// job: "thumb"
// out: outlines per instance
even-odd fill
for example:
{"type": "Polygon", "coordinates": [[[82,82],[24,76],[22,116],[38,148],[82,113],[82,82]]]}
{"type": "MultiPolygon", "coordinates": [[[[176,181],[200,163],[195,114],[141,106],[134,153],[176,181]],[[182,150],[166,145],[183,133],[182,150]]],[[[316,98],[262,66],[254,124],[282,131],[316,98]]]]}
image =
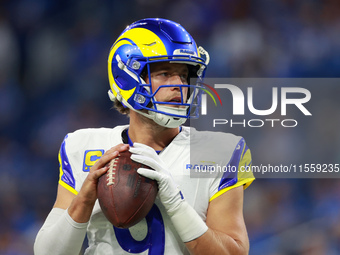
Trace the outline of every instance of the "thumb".
{"type": "Polygon", "coordinates": [[[157,172],[156,171],[145,168],[140,168],[137,170],[138,174],[139,174],[150,179],[154,180],[159,181],[161,177],[161,175],[157,172]]]}

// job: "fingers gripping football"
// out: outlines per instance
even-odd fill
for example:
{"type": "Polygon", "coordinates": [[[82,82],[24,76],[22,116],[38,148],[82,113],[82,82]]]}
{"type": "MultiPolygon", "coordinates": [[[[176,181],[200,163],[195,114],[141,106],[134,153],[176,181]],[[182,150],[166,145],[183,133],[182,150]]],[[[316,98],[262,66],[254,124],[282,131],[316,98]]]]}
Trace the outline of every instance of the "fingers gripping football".
{"type": "MultiPolygon", "coordinates": [[[[147,165],[153,169],[156,171],[149,170],[151,176],[147,178],[149,178],[153,177],[156,181],[161,181],[156,179],[162,177],[162,175],[172,176],[171,175],[167,169],[165,164],[161,159],[154,149],[150,147],[143,144],[138,143],[134,143],[134,146],[130,148],[130,152],[133,153],[131,157],[131,159],[137,162],[147,165]]],[[[147,171],[143,171],[141,172],[145,172],[147,171]]]]}
{"type": "Polygon", "coordinates": [[[107,164],[114,158],[117,157],[120,152],[127,150],[129,146],[127,145],[120,144],[105,152],[103,156],[98,160],[96,162],[91,168],[89,173],[86,178],[78,195],[79,195],[84,198],[86,202],[93,203],[96,201],[97,197],[97,186],[98,180],[101,176],[107,172],[108,168],[107,164]]]}
{"type": "Polygon", "coordinates": [[[177,185],[173,179],[165,164],[161,159],[157,153],[151,147],[138,143],[134,143],[134,147],[130,147],[130,152],[134,154],[132,154],[131,159],[135,161],[146,165],[154,169],[154,171],[149,169],[144,168],[140,168],[136,171],[143,176],[157,181],[159,189],[158,193],[160,200],[168,212],[169,214],[176,209],[182,201],[182,197],[177,185]]]}
{"type": "MultiPolygon", "coordinates": [[[[160,182],[162,181],[162,177],[158,172],[154,171],[150,171],[150,169],[140,168],[136,171],[139,173],[139,174],[145,177],[149,178],[153,180],[157,180],[155,181],[160,182]]],[[[136,161],[135,158],[134,160],[136,161]]]]}

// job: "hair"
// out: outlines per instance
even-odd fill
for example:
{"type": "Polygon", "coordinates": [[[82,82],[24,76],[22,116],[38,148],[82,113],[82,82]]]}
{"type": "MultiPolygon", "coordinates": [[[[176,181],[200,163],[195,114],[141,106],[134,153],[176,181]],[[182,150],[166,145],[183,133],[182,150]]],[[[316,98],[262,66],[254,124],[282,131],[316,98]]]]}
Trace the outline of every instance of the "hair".
{"type": "Polygon", "coordinates": [[[113,102],[113,107],[120,113],[124,115],[125,115],[129,116],[130,110],[128,107],[126,107],[119,101],[115,98],[113,102]]]}

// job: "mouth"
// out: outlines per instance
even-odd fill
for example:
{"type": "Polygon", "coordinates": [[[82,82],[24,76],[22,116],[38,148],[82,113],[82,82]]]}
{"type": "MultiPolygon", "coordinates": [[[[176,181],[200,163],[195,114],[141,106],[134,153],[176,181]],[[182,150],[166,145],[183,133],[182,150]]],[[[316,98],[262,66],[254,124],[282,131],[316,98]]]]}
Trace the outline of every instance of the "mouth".
{"type": "Polygon", "coordinates": [[[171,98],[168,102],[175,103],[181,103],[182,101],[181,102],[181,97],[175,97],[171,98]]]}

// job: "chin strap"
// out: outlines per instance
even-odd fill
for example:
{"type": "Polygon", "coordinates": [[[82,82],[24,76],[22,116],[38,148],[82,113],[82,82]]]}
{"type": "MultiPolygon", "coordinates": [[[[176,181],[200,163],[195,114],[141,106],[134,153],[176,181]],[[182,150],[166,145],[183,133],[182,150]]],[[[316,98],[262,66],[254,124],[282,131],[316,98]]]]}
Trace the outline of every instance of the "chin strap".
{"type": "MultiPolygon", "coordinates": [[[[149,115],[148,113],[149,118],[156,122],[158,124],[162,126],[170,128],[174,128],[178,127],[184,123],[185,123],[187,119],[186,118],[169,116],[169,115],[162,113],[155,112],[151,111],[148,111],[149,115]]],[[[162,106],[161,105],[157,107],[160,111],[169,113],[172,114],[185,116],[187,110],[185,109],[188,107],[182,108],[176,108],[174,107],[162,106]]]]}

